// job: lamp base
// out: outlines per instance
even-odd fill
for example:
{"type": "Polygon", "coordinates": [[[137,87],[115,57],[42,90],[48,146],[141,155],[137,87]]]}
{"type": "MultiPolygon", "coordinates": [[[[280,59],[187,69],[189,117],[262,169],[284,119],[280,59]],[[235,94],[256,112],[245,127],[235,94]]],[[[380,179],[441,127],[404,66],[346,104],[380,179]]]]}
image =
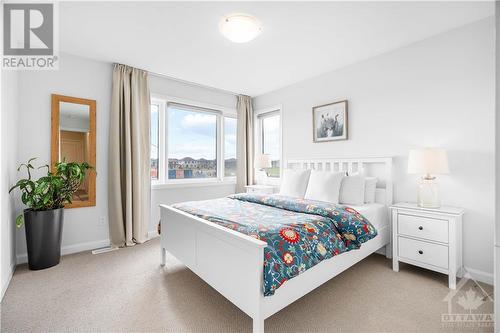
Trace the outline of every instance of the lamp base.
{"type": "Polygon", "coordinates": [[[268,179],[266,171],[263,169],[257,169],[255,173],[255,176],[256,184],[263,185],[267,185],[268,179]]]}
{"type": "Polygon", "coordinates": [[[439,194],[438,186],[435,182],[435,177],[431,177],[427,176],[428,177],[423,177],[421,182],[418,187],[418,201],[417,199],[418,206],[425,208],[439,208],[441,205],[439,194]]]}

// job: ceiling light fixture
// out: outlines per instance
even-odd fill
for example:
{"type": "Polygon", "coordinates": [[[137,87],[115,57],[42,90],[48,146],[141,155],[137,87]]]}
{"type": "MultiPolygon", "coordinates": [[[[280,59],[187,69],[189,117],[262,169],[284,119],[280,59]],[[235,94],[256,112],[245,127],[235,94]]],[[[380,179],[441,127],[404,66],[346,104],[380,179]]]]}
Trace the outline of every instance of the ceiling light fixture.
{"type": "Polygon", "coordinates": [[[258,36],[262,30],[261,22],[256,18],[250,15],[246,14],[239,13],[237,14],[231,14],[224,17],[221,21],[219,25],[219,30],[225,37],[233,42],[238,43],[243,43],[248,42],[252,40],[258,36]]]}

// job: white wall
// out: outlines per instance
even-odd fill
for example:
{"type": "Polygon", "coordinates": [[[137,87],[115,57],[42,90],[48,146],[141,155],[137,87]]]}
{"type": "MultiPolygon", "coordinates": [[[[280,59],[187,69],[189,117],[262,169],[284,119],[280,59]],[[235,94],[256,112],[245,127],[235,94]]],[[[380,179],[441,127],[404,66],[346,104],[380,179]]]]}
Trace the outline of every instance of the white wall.
{"type": "Polygon", "coordinates": [[[0,196],[1,200],[0,204],[1,224],[0,228],[1,286],[0,301],[6,290],[15,267],[15,236],[16,196],[8,194],[8,190],[17,180],[17,138],[18,116],[18,72],[10,71],[1,71],[1,98],[0,130],[1,134],[0,141],[1,150],[0,159],[0,196]]]}
{"type": "Polygon", "coordinates": [[[448,32],[351,66],[254,98],[254,109],[260,109],[279,104],[283,104],[283,159],[372,156],[395,156],[395,201],[415,201],[418,176],[406,174],[407,153],[410,148],[426,146],[438,146],[446,148],[449,152],[451,175],[438,177],[443,204],[465,207],[466,211],[463,232],[464,265],[477,277],[492,283],[493,277],[494,201],[494,132],[495,106],[494,19],[490,18],[448,32]],[[349,140],[325,143],[312,143],[312,107],[343,99],[349,100],[349,140]]]}
{"type": "MultiPolygon", "coordinates": [[[[83,58],[67,54],[60,54],[60,69],[56,71],[29,71],[20,73],[19,82],[19,122],[23,128],[18,132],[19,148],[18,161],[24,161],[36,155],[40,164],[50,163],[50,120],[51,100],[49,96],[53,93],[97,100],[97,203],[95,207],[76,208],[65,210],[65,223],[63,231],[63,254],[101,247],[109,244],[107,200],[107,164],[109,115],[112,80],[112,64],[83,58]],[[106,224],[99,224],[99,217],[104,217],[106,224]]],[[[213,90],[172,80],[162,77],[150,76],[151,92],[228,107],[235,107],[236,100],[234,96],[213,90]]],[[[219,186],[163,189],[153,190],[152,197],[152,221],[150,221],[150,229],[155,231],[159,204],[190,200],[218,197],[234,193],[234,185],[221,185],[219,186]]],[[[26,262],[26,246],[23,228],[17,231],[17,248],[18,262],[26,262]]]]}
{"type": "MultiPolygon", "coordinates": [[[[500,196],[498,192],[500,188],[500,135],[496,134],[495,141],[496,145],[495,154],[495,185],[496,195],[495,208],[496,213],[495,218],[495,239],[494,270],[495,279],[494,284],[495,316],[495,332],[500,332],[500,252],[500,222],[499,218],[500,210],[500,196]]],[[[495,21],[496,33],[495,48],[496,82],[496,92],[495,105],[496,113],[495,126],[496,130],[500,130],[500,118],[499,114],[500,110],[500,2],[496,1],[495,4],[495,21]]]]}
{"type": "MultiPolygon", "coordinates": [[[[60,69],[56,71],[28,71],[20,72],[19,83],[19,121],[20,127],[18,132],[19,148],[18,158],[20,163],[32,157],[38,157],[36,163],[41,165],[50,163],[51,113],[51,94],[58,94],[97,100],[96,119],[97,124],[96,143],[97,148],[96,165],[97,178],[96,185],[96,194],[97,198],[95,207],[76,208],[65,210],[65,221],[62,244],[64,253],[74,252],[85,249],[108,245],[108,223],[99,225],[99,217],[104,217],[107,222],[107,162],[109,115],[111,88],[111,64],[92,61],[70,55],[60,54],[60,69]]],[[[24,228],[20,228],[17,233],[17,253],[19,262],[26,262],[26,248],[24,228]]]]}

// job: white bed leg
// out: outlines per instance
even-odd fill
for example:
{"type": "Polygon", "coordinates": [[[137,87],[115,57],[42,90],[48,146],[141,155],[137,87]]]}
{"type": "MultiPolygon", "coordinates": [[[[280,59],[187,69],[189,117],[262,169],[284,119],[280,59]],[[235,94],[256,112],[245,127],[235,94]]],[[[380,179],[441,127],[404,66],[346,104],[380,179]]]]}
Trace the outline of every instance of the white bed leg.
{"type": "Polygon", "coordinates": [[[166,264],[166,249],[163,247],[161,247],[161,266],[165,266],[166,264]]]}
{"type": "Polygon", "coordinates": [[[258,318],[253,318],[253,333],[264,333],[264,319],[258,318]]]}

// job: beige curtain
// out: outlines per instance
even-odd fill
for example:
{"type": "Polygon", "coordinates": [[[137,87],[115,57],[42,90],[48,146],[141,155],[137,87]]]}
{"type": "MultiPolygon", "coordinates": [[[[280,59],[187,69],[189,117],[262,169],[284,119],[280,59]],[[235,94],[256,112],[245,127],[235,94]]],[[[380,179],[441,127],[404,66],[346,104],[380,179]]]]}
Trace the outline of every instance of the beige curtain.
{"type": "Polygon", "coordinates": [[[253,162],[253,153],[254,149],[253,140],[253,130],[254,132],[253,123],[254,121],[251,97],[242,95],[238,95],[237,98],[237,181],[236,188],[237,192],[245,192],[245,186],[253,184],[254,169],[253,162]]]}
{"type": "Polygon", "coordinates": [[[109,226],[110,238],[112,245],[122,247],[144,242],[147,240],[150,211],[150,96],[147,72],[120,64],[114,64],[111,111],[110,117],[108,177],[109,181],[108,191],[109,219],[109,226]]]}

